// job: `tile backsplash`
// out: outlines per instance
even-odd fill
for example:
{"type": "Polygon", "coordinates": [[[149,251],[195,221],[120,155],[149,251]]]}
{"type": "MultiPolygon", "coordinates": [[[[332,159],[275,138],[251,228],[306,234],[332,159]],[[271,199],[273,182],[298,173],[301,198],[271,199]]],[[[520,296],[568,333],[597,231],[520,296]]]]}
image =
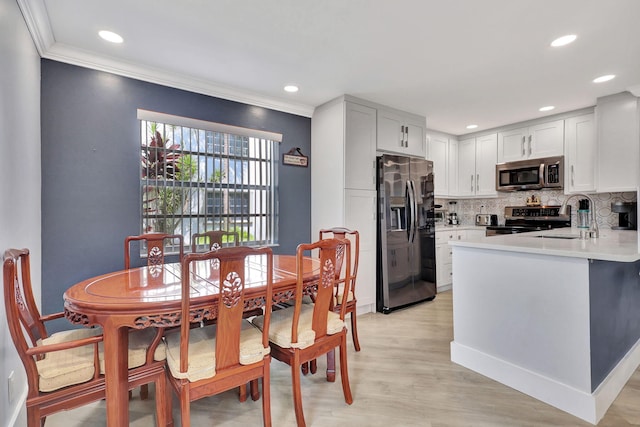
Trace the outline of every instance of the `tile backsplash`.
{"type": "MultiPolygon", "coordinates": [[[[498,224],[504,224],[504,207],[509,206],[525,206],[527,198],[533,195],[540,199],[542,205],[560,205],[571,195],[566,195],[560,190],[547,190],[543,191],[528,191],[508,193],[503,193],[497,198],[475,199],[444,199],[436,198],[435,203],[442,205],[442,209],[449,209],[449,201],[456,201],[457,212],[461,225],[475,225],[475,215],[479,213],[498,214],[498,224]]],[[[607,193],[589,194],[596,206],[596,216],[599,228],[608,228],[618,225],[618,214],[611,211],[611,203],[618,201],[628,202],[637,201],[637,192],[621,192],[619,193],[607,193]]],[[[576,224],[575,215],[579,197],[575,197],[569,202],[572,206],[572,225],[576,224]]]]}

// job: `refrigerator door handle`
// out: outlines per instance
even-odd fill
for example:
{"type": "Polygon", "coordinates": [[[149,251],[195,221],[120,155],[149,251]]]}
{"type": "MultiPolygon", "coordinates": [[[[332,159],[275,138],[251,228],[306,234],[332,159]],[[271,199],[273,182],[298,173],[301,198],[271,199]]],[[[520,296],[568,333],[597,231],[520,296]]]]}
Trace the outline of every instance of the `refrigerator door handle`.
{"type": "Polygon", "coordinates": [[[410,210],[411,218],[409,224],[408,222],[409,228],[409,242],[413,242],[415,237],[416,228],[417,212],[416,204],[415,185],[412,179],[407,181],[409,194],[409,198],[410,210]]]}
{"type": "Polygon", "coordinates": [[[406,225],[407,237],[407,241],[411,241],[412,226],[413,216],[412,200],[413,198],[411,186],[411,181],[407,180],[405,184],[405,207],[406,205],[405,213],[406,225]]]}

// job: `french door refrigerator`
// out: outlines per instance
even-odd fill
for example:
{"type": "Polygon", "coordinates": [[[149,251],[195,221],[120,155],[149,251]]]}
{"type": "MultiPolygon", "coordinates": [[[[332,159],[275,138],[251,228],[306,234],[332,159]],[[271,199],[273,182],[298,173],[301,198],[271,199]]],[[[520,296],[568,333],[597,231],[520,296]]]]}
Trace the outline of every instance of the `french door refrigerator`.
{"type": "Polygon", "coordinates": [[[377,273],[377,310],[386,314],[395,309],[423,301],[434,299],[436,294],[436,275],[433,162],[423,159],[392,155],[384,155],[378,158],[378,240],[377,273]]]}

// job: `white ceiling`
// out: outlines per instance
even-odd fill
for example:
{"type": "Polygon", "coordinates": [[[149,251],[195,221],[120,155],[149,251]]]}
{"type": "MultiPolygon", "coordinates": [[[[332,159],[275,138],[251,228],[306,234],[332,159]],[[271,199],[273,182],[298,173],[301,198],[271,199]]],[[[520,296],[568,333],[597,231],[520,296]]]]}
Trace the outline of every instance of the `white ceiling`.
{"type": "Polygon", "coordinates": [[[425,116],[429,128],[457,135],[471,132],[464,127],[472,122],[480,126],[476,131],[594,105],[597,97],[630,90],[640,95],[640,0],[169,0],[18,0],[42,57],[94,68],[180,88],[309,116],[315,107],[345,93],[425,116]],[[126,40],[121,46],[107,43],[96,35],[101,28],[117,32],[126,40]],[[579,35],[575,43],[558,49],[548,45],[556,37],[573,33],[579,35]],[[591,79],[606,74],[617,74],[616,80],[596,85],[591,79]],[[286,94],[282,87],[292,82],[300,86],[299,93],[286,94]],[[540,113],[537,108],[548,105],[557,106],[551,113],[540,113]]]}

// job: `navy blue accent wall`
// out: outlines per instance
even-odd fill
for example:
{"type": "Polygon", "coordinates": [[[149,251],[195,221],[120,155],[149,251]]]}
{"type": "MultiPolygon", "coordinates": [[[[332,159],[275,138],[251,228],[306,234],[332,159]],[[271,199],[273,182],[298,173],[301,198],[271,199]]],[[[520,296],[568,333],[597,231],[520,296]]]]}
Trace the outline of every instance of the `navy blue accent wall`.
{"type": "MultiPolygon", "coordinates": [[[[123,268],[123,243],[126,236],[140,233],[140,204],[139,183],[140,165],[138,108],[209,121],[281,133],[280,156],[294,147],[300,147],[305,155],[311,152],[311,119],[304,117],[185,91],[49,60],[43,59],[41,65],[42,197],[42,290],[43,312],[48,313],[61,310],[63,305],[62,294],[68,287],[84,279],[123,268]]],[[[310,241],[310,168],[280,165],[279,170],[279,247],[274,248],[275,253],[294,254],[298,243],[310,241]]]]}
{"type": "Polygon", "coordinates": [[[592,260],[589,269],[590,318],[591,342],[591,388],[593,392],[640,338],[640,280],[638,273],[640,266],[640,260],[632,263],[592,260]]]}

